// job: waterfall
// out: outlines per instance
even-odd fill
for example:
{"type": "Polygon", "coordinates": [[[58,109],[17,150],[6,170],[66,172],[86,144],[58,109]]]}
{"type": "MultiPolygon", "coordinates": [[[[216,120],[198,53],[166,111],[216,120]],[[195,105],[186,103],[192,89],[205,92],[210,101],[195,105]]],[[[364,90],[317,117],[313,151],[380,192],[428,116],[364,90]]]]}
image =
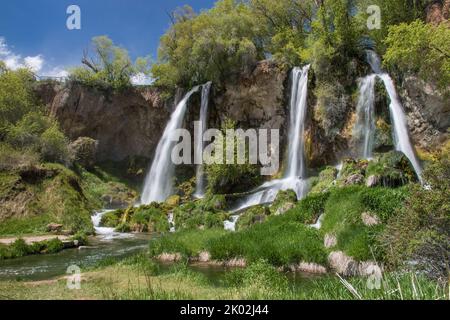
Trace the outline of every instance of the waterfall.
{"type": "Polygon", "coordinates": [[[250,196],[243,200],[241,204],[233,212],[238,212],[244,209],[257,205],[270,203],[274,201],[279,191],[284,190],[293,190],[296,192],[298,199],[304,198],[308,190],[308,186],[306,178],[306,163],[304,149],[304,134],[307,109],[308,77],[309,65],[302,68],[295,68],[292,70],[291,81],[292,83],[290,99],[290,111],[289,138],[287,165],[283,179],[270,181],[255,189],[250,196]]]}
{"type": "Polygon", "coordinates": [[[162,137],[159,143],[149,172],[145,180],[143,192],[141,198],[141,202],[144,204],[149,204],[152,202],[164,202],[171,194],[173,189],[174,165],[171,159],[171,154],[173,147],[176,143],[172,138],[175,130],[181,128],[187,108],[187,104],[191,95],[198,91],[200,87],[196,86],[184,96],[184,97],[178,104],[172,115],[170,120],[165,129],[162,137]]]}
{"type": "Polygon", "coordinates": [[[389,108],[393,125],[393,133],[396,150],[403,152],[410,161],[417,175],[421,179],[422,168],[417,158],[412,144],[409,135],[406,116],[397,93],[393,80],[388,74],[382,71],[380,59],[375,52],[368,50],[367,53],[367,58],[368,62],[378,77],[383,81],[390,100],[390,104],[389,108]]]}
{"type": "Polygon", "coordinates": [[[364,159],[370,159],[372,156],[374,139],[376,126],[375,123],[375,112],[374,108],[375,96],[375,89],[376,75],[372,74],[364,78],[359,81],[359,96],[356,113],[357,114],[357,118],[354,130],[353,135],[361,146],[358,155],[359,156],[364,159]]]}
{"type": "Polygon", "coordinates": [[[415,170],[416,174],[417,174],[420,180],[421,177],[422,169],[420,164],[415,154],[414,148],[411,143],[408,130],[406,116],[403,109],[399,99],[392,78],[387,74],[381,74],[380,77],[383,81],[391,101],[390,104],[390,110],[392,121],[394,125],[394,138],[395,142],[396,150],[403,152],[410,161],[415,170]]]}
{"type": "MultiPolygon", "coordinates": [[[[209,102],[209,96],[212,83],[208,82],[202,86],[201,103],[200,118],[200,122],[201,126],[199,132],[196,133],[195,150],[195,159],[199,159],[203,159],[203,151],[204,147],[203,134],[207,129],[208,110],[209,102]]],[[[201,160],[201,164],[197,165],[196,178],[196,190],[194,196],[198,198],[203,198],[205,194],[205,189],[204,170],[203,161],[201,160]]]]}

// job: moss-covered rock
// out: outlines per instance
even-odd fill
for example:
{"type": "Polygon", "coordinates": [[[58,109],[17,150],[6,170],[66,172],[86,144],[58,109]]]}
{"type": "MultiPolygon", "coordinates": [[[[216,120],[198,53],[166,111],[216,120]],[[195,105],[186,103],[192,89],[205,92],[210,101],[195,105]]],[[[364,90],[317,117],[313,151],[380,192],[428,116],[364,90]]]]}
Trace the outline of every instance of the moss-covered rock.
{"type": "Polygon", "coordinates": [[[167,212],[162,205],[155,203],[138,207],[130,207],[127,209],[122,209],[105,213],[102,217],[100,224],[102,226],[114,228],[119,232],[155,232],[159,233],[168,232],[170,228],[167,217],[167,212]]]}
{"type": "Polygon", "coordinates": [[[285,212],[294,207],[297,202],[297,196],[294,190],[287,190],[285,191],[279,191],[274,202],[273,203],[270,208],[270,213],[276,215],[284,214],[285,212]]]}
{"type": "Polygon", "coordinates": [[[312,180],[312,184],[311,182],[312,187],[310,192],[313,193],[321,193],[326,191],[331,187],[332,187],[334,182],[336,179],[338,174],[338,170],[334,167],[326,167],[326,168],[322,170],[319,174],[319,176],[313,179],[312,180]]]}
{"type": "Polygon", "coordinates": [[[366,175],[367,179],[367,185],[371,187],[379,186],[392,187],[396,187],[404,185],[411,182],[416,182],[418,179],[416,174],[409,160],[402,152],[396,151],[392,151],[378,156],[368,164],[366,175]]]}
{"type": "Polygon", "coordinates": [[[217,227],[219,228],[223,228],[223,222],[229,218],[229,214],[224,211],[226,204],[225,197],[221,195],[210,195],[203,199],[194,201],[188,202],[178,207],[173,210],[174,220],[177,230],[196,229],[208,229],[217,227]]]}
{"type": "Polygon", "coordinates": [[[392,135],[392,130],[391,125],[386,122],[383,118],[378,118],[377,122],[376,123],[376,127],[374,139],[374,145],[373,147],[376,152],[386,152],[393,149],[394,147],[394,143],[392,135]]]}
{"type": "Polygon", "coordinates": [[[268,207],[264,206],[256,206],[247,210],[243,213],[240,216],[236,224],[236,231],[238,231],[246,229],[256,224],[265,222],[267,218],[271,213],[271,211],[268,207]]]}

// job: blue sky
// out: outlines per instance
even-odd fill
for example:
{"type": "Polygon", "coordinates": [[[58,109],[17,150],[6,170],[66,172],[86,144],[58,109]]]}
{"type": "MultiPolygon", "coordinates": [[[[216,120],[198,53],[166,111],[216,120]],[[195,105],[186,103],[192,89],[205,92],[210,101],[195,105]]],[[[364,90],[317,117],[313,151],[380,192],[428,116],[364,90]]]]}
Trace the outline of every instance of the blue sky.
{"type": "Polygon", "coordinates": [[[216,0],[87,0],[2,0],[0,7],[0,60],[8,60],[9,65],[14,66],[26,65],[32,67],[41,75],[57,75],[66,67],[79,64],[84,49],[88,47],[91,38],[98,35],[107,35],[117,44],[126,48],[134,60],[138,56],[150,55],[155,59],[160,36],[169,28],[170,20],[165,12],[172,12],[175,8],[187,4],[194,8],[195,12],[212,7],[216,0]],[[81,10],[81,30],[69,30],[65,27],[68,16],[65,11],[69,5],[78,5],[81,10]]]}

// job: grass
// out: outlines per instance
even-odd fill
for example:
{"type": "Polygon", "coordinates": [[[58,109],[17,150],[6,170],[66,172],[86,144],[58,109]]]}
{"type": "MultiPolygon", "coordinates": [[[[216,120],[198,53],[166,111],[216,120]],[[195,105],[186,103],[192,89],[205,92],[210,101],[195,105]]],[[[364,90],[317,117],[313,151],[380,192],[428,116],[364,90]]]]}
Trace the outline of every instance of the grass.
{"type": "Polygon", "coordinates": [[[336,235],[338,242],[337,249],[344,251],[346,254],[360,261],[373,259],[375,254],[376,258],[381,258],[378,251],[377,235],[383,230],[384,226],[383,224],[371,227],[364,225],[361,216],[365,212],[375,215],[385,224],[402,204],[407,192],[405,188],[396,189],[378,188],[371,189],[361,186],[351,186],[353,187],[337,188],[332,190],[325,206],[325,214],[322,228],[323,232],[336,235]]]}
{"type": "Polygon", "coordinates": [[[199,253],[208,249],[207,245],[209,241],[220,238],[227,233],[227,232],[222,229],[210,229],[206,230],[187,230],[163,236],[150,242],[150,252],[153,257],[165,253],[180,253],[186,258],[197,256],[199,253]]]}
{"type": "Polygon", "coordinates": [[[303,262],[311,262],[321,264],[326,264],[326,253],[323,246],[323,241],[320,233],[316,230],[297,222],[279,223],[274,219],[266,223],[256,225],[246,230],[234,233],[229,233],[219,238],[210,239],[206,247],[213,259],[222,260],[226,260],[234,258],[243,258],[248,262],[252,262],[263,259],[275,266],[283,266],[303,262]]]}
{"type": "Polygon", "coordinates": [[[218,285],[211,282],[204,275],[193,271],[185,264],[176,264],[169,270],[163,272],[144,254],[116,263],[83,271],[81,278],[81,290],[68,290],[66,278],[35,282],[20,282],[14,281],[0,282],[0,299],[15,299],[84,300],[88,299],[127,300],[221,300],[225,299],[238,300],[267,300],[271,299],[290,300],[404,300],[427,300],[448,299],[448,287],[441,285],[412,273],[394,274],[385,274],[380,284],[380,289],[369,289],[368,280],[362,278],[342,279],[331,275],[326,277],[295,282],[289,281],[287,275],[279,272],[267,262],[260,260],[243,269],[239,269],[225,273],[218,285]]]}
{"type": "Polygon", "coordinates": [[[59,252],[64,249],[64,244],[58,239],[54,239],[38,242],[32,244],[28,244],[22,239],[18,239],[9,245],[0,245],[0,260],[7,259],[17,258],[29,255],[45,253],[49,253],[50,254],[59,252]]]}
{"type": "Polygon", "coordinates": [[[23,236],[28,235],[42,235],[47,233],[47,225],[52,222],[52,217],[47,214],[44,214],[25,218],[13,218],[5,220],[0,223],[0,236],[14,236],[19,235],[23,236]]]}

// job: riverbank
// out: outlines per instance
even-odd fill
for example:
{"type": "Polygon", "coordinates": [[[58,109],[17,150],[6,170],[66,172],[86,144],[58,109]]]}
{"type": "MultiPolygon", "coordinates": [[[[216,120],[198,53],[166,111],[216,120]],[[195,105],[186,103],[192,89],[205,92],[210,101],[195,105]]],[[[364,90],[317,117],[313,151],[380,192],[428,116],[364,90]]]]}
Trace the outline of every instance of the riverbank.
{"type": "Polygon", "coordinates": [[[414,274],[386,274],[380,282],[380,288],[368,286],[368,279],[358,278],[340,279],[336,276],[292,278],[292,274],[281,273],[263,261],[255,263],[244,269],[230,269],[225,272],[196,269],[185,264],[159,265],[143,254],[120,261],[89,269],[81,274],[81,285],[79,290],[70,290],[67,286],[68,277],[60,277],[38,281],[0,281],[0,299],[45,299],[54,300],[61,299],[72,300],[111,299],[166,300],[191,299],[195,300],[212,299],[272,299],[297,300],[330,299],[448,299],[448,294],[445,287],[439,287],[434,283],[414,274]]]}

